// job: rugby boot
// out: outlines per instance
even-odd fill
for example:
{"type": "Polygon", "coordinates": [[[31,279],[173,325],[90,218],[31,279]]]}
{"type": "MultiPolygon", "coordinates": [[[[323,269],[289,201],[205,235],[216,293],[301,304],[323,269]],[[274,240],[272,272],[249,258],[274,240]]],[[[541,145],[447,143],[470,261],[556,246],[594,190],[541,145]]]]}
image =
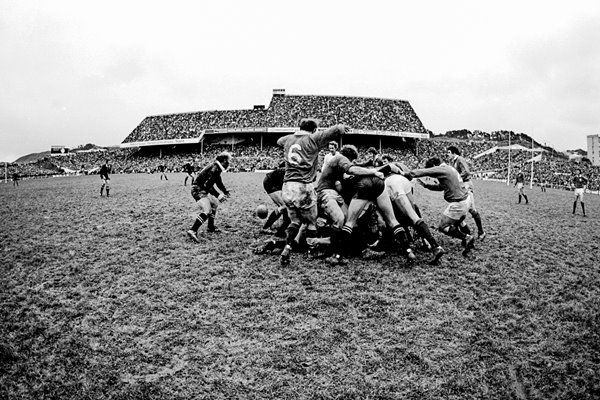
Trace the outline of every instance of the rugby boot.
{"type": "Polygon", "coordinates": [[[200,243],[200,241],[198,237],[197,238],[197,233],[192,230],[188,230],[187,233],[188,237],[192,239],[195,243],[200,243]]]}
{"type": "Polygon", "coordinates": [[[434,265],[437,264],[442,257],[445,253],[444,249],[440,246],[437,246],[433,251],[433,257],[429,263],[434,265]]]}

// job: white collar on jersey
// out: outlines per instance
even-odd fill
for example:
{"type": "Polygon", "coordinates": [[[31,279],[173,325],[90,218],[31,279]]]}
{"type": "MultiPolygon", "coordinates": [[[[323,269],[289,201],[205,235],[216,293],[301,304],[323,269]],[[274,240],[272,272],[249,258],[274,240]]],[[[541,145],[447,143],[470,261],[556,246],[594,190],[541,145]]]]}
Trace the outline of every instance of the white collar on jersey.
{"type": "Polygon", "coordinates": [[[216,163],[220,168],[222,172],[225,172],[227,169],[223,167],[223,165],[217,160],[215,161],[216,163]]]}

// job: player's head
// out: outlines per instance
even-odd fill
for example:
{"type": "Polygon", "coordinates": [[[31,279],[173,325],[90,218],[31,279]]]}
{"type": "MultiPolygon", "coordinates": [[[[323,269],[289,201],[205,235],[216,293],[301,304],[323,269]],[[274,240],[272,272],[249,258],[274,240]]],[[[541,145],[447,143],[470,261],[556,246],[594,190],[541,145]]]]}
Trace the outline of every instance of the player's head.
{"type": "Polygon", "coordinates": [[[353,145],[345,145],[341,148],[340,153],[351,161],[357,160],[358,156],[358,152],[357,148],[353,145]]]}
{"type": "Polygon", "coordinates": [[[389,163],[394,161],[392,156],[389,154],[383,154],[380,159],[384,166],[385,165],[389,163]]]}
{"type": "Polygon", "coordinates": [[[225,151],[221,153],[216,157],[216,161],[217,161],[222,165],[225,170],[229,167],[232,156],[229,152],[225,151]]]}
{"type": "Polygon", "coordinates": [[[338,147],[338,146],[337,142],[333,141],[330,141],[328,144],[328,148],[331,153],[335,153],[337,151],[338,147]]]}
{"type": "Polygon", "coordinates": [[[576,171],[575,169],[576,175],[580,175],[581,173],[581,169],[577,168],[576,171]]]}
{"type": "Polygon", "coordinates": [[[430,168],[441,165],[441,161],[439,157],[432,157],[428,159],[425,164],[425,168],[430,168]]]}
{"type": "Polygon", "coordinates": [[[373,147],[369,147],[367,150],[367,155],[374,159],[378,154],[378,150],[373,147]]]}
{"type": "Polygon", "coordinates": [[[105,163],[107,166],[110,162],[110,159],[105,159],[105,163]]]}
{"type": "Polygon", "coordinates": [[[315,132],[318,127],[318,123],[317,120],[310,118],[302,118],[300,122],[299,126],[301,130],[306,131],[313,133],[315,132]]]}
{"type": "Polygon", "coordinates": [[[461,154],[460,150],[455,146],[449,146],[447,149],[447,151],[448,157],[453,158],[456,156],[460,156],[461,154]]]}

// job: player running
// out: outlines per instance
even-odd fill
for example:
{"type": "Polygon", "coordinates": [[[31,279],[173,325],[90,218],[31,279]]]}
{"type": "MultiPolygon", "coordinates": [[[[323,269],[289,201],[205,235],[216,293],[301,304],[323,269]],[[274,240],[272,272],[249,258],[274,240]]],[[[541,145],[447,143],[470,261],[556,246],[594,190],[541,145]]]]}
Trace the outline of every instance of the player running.
{"type": "Polygon", "coordinates": [[[230,164],[232,157],[230,153],[223,152],[218,155],[213,163],[207,166],[200,171],[192,183],[191,193],[193,197],[200,206],[201,210],[196,219],[191,229],[187,231],[187,235],[196,243],[201,243],[196,233],[206,220],[208,220],[207,232],[221,232],[215,225],[215,216],[220,202],[224,202],[230,197],[230,193],[225,187],[222,181],[221,174],[226,171],[230,164]],[[220,194],[214,187],[215,185],[222,193],[220,194]]]}
{"type": "Polygon", "coordinates": [[[577,169],[575,175],[572,180],[572,184],[574,188],[575,198],[573,205],[573,215],[575,215],[578,200],[580,202],[584,217],[586,216],[585,207],[583,199],[584,197],[584,193],[588,183],[588,180],[581,174],[581,170],[577,169]]]}
{"type": "MultiPolygon", "coordinates": [[[[474,188],[469,165],[465,158],[461,156],[460,150],[455,146],[449,146],[447,149],[447,155],[451,165],[457,170],[462,180],[464,188],[468,191],[471,198],[471,208],[469,211],[474,220],[478,230],[478,238],[483,241],[487,235],[483,229],[481,217],[475,206],[474,197],[474,188]]],[[[469,227],[465,224],[461,228],[467,231],[464,233],[470,233],[469,227]]]]}
{"type": "Polygon", "coordinates": [[[316,221],[318,216],[317,195],[313,183],[317,175],[319,151],[325,147],[330,141],[336,140],[349,129],[343,125],[336,125],[322,132],[317,132],[318,124],[315,119],[305,118],[300,121],[299,130],[293,134],[284,136],[277,141],[277,145],[284,147],[284,153],[286,168],[282,190],[282,197],[287,209],[291,222],[287,229],[286,244],[280,256],[280,264],[287,267],[290,263],[292,245],[302,223],[307,223],[306,236],[309,245],[317,235],[316,221]]]}
{"type": "Polygon", "coordinates": [[[416,181],[427,189],[437,191],[443,191],[445,200],[449,203],[442,216],[438,227],[439,231],[451,237],[460,239],[464,248],[462,255],[466,257],[474,245],[474,237],[461,231],[460,225],[471,208],[471,197],[466,189],[464,189],[457,170],[441,161],[438,157],[433,157],[427,160],[424,169],[416,169],[404,174],[409,179],[424,177],[432,177],[438,180],[437,184],[423,182],[420,178],[416,181]]]}
{"type": "Polygon", "coordinates": [[[110,160],[106,159],[104,164],[101,167],[99,173],[100,177],[102,181],[103,182],[101,186],[100,192],[101,198],[103,195],[104,189],[106,189],[106,196],[109,197],[110,193],[110,178],[109,174],[111,173],[112,168],[110,164],[109,163],[110,160]]]}

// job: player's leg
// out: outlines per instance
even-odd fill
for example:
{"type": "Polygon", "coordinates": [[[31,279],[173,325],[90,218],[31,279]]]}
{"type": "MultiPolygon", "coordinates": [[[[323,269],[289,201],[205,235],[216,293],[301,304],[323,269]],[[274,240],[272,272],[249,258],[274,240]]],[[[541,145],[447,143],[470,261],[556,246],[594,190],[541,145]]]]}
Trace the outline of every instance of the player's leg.
{"type": "Polygon", "coordinates": [[[104,190],[106,184],[104,179],[100,179],[102,180],[102,184],[100,190],[100,196],[103,196],[104,190]]]}
{"type": "Polygon", "coordinates": [[[584,200],[583,202],[584,193],[584,189],[581,189],[579,195],[579,200],[581,205],[582,211],[584,216],[586,216],[584,200]]]}
{"type": "Polygon", "coordinates": [[[376,203],[387,226],[392,230],[395,241],[400,245],[405,255],[409,260],[413,260],[416,258],[409,245],[408,239],[405,230],[395,217],[391,200],[387,191],[383,191],[376,199],[376,203]]]}
{"type": "Polygon", "coordinates": [[[421,238],[423,238],[429,243],[433,250],[434,257],[430,262],[438,262],[445,252],[443,248],[441,247],[433,236],[429,228],[422,218],[418,215],[408,197],[400,195],[394,202],[398,208],[403,213],[411,220],[414,228],[421,238]]]}
{"type": "Polygon", "coordinates": [[[340,260],[343,249],[342,231],[348,212],[348,208],[343,201],[340,195],[333,191],[327,191],[321,194],[320,202],[322,210],[331,222],[331,249],[335,258],[340,260]]]}
{"type": "Polygon", "coordinates": [[[269,228],[280,218],[282,214],[285,209],[285,206],[281,197],[281,191],[275,191],[277,192],[267,193],[273,202],[277,207],[273,210],[270,213],[262,228],[264,231],[268,231],[269,228]]]}
{"type": "Polygon", "coordinates": [[[471,191],[469,194],[471,203],[471,207],[469,210],[469,212],[473,218],[477,227],[478,233],[478,237],[480,240],[484,240],[487,235],[486,234],[483,228],[481,217],[480,213],[478,211],[475,206],[474,199],[474,195],[471,191]]]}
{"type": "Polygon", "coordinates": [[[474,244],[474,238],[470,234],[466,234],[458,228],[468,212],[469,206],[468,199],[462,202],[450,203],[444,211],[439,224],[439,231],[451,237],[459,239],[465,249],[462,254],[466,256],[474,244]]]}
{"type": "Polygon", "coordinates": [[[192,192],[192,194],[197,201],[200,208],[200,212],[197,216],[190,230],[186,231],[188,235],[194,242],[199,243],[200,241],[197,236],[197,233],[200,227],[208,220],[208,216],[211,211],[211,205],[206,193],[203,193],[199,191],[192,192]]]}
{"type": "Polygon", "coordinates": [[[106,195],[108,198],[110,195],[110,179],[106,179],[105,181],[106,187],[105,185],[106,195]]]}
{"type": "Polygon", "coordinates": [[[525,204],[528,204],[528,199],[524,192],[524,186],[525,185],[521,186],[520,192],[524,199],[525,200],[525,204]]]}
{"type": "MultiPolygon", "coordinates": [[[[282,198],[286,206],[290,220],[291,221],[286,231],[286,244],[280,256],[280,266],[286,266],[290,264],[292,247],[297,236],[302,222],[302,208],[298,205],[309,205],[313,202],[316,209],[316,195],[312,186],[297,182],[284,182],[282,189],[282,198]]],[[[316,218],[316,210],[315,211],[315,220],[316,218]]]]}
{"type": "Polygon", "coordinates": [[[208,197],[210,204],[210,211],[208,215],[208,217],[207,232],[211,232],[213,233],[220,232],[220,228],[219,230],[215,225],[215,219],[217,211],[219,204],[219,200],[214,196],[210,194],[209,193],[208,197]]]}

